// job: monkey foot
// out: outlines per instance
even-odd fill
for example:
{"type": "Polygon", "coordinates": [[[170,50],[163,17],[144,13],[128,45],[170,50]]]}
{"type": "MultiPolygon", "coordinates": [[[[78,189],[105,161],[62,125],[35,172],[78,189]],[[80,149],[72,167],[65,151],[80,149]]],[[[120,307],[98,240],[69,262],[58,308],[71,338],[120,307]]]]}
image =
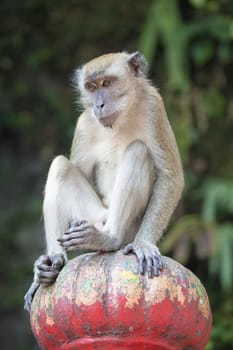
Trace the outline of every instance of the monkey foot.
{"type": "Polygon", "coordinates": [[[65,259],[63,255],[64,254],[57,254],[53,256],[43,255],[39,257],[35,264],[35,280],[38,284],[46,286],[48,286],[55,282],[56,279],[60,271],[63,267],[65,263],[65,259]]]}
{"type": "Polygon", "coordinates": [[[40,256],[36,261],[34,265],[34,280],[31,285],[24,297],[24,309],[29,312],[31,307],[32,301],[35,293],[41,284],[46,287],[54,283],[59,273],[65,264],[65,259],[63,254],[57,254],[53,256],[44,255],[40,256]]]}
{"type": "Polygon", "coordinates": [[[150,243],[146,243],[142,241],[140,242],[134,242],[127,245],[126,246],[123,251],[124,254],[132,253],[136,255],[139,263],[139,272],[144,275],[146,272],[151,279],[153,276],[157,276],[159,275],[159,271],[162,270],[163,266],[160,252],[159,251],[158,247],[150,243]]]}

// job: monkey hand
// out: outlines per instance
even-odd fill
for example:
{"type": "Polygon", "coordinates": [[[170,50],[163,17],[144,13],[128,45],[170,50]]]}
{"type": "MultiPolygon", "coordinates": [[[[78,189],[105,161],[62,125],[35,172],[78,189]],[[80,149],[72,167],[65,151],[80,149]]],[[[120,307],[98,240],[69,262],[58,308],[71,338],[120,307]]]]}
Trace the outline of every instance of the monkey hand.
{"type": "Polygon", "coordinates": [[[54,282],[65,263],[65,260],[63,254],[57,254],[51,257],[47,255],[43,255],[39,257],[36,261],[34,265],[34,280],[24,297],[24,309],[30,312],[31,306],[32,301],[36,291],[40,285],[48,286],[54,282]]]}
{"type": "Polygon", "coordinates": [[[62,235],[58,240],[61,246],[68,252],[76,250],[108,251],[113,250],[114,245],[115,241],[114,238],[109,237],[108,233],[103,231],[103,232],[96,228],[94,225],[90,224],[86,221],[82,221],[75,224],[71,226],[69,230],[62,235]]]}
{"type": "Polygon", "coordinates": [[[124,254],[127,254],[131,252],[135,254],[137,257],[139,264],[139,272],[142,274],[148,273],[149,278],[150,277],[157,276],[159,275],[159,270],[162,270],[162,262],[161,255],[157,246],[151,243],[143,241],[136,240],[132,243],[130,243],[126,245],[123,251],[124,254]]]}
{"type": "Polygon", "coordinates": [[[39,257],[34,266],[35,274],[35,280],[39,285],[48,286],[55,282],[56,279],[59,273],[65,264],[65,259],[63,255],[64,254],[57,254],[53,256],[43,255],[39,257]]]}

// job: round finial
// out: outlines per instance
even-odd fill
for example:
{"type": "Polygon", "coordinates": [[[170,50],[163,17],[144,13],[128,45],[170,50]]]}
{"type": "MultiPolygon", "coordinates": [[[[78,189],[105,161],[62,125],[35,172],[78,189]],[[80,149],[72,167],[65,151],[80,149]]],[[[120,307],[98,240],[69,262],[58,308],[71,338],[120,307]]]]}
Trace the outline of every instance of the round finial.
{"type": "Polygon", "coordinates": [[[138,264],[135,255],[125,255],[120,251],[113,253],[92,253],[79,256],[69,261],[59,275],[55,284],[46,288],[40,287],[34,298],[31,311],[31,326],[34,334],[41,348],[45,350],[92,350],[115,350],[139,349],[156,350],[179,350],[183,349],[204,350],[210,336],[212,320],[211,312],[207,294],[199,279],[189,270],[170,258],[163,257],[164,268],[159,277],[150,278],[146,275],[141,275],[137,272],[138,264]]]}

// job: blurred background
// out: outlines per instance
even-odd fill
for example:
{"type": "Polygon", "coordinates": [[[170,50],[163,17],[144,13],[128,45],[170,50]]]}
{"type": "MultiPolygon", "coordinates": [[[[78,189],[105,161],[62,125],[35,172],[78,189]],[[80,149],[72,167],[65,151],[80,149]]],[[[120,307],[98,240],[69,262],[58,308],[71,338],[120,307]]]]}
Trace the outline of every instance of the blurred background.
{"type": "Polygon", "coordinates": [[[0,133],[1,141],[0,172],[1,195],[0,200],[1,231],[0,236],[0,330],[1,350],[34,350],[38,349],[31,333],[28,314],[23,311],[23,296],[31,281],[33,261],[45,250],[42,216],[42,202],[43,190],[49,165],[54,156],[58,154],[69,155],[73,132],[79,113],[75,105],[76,95],[72,87],[71,78],[75,68],[96,56],[106,53],[125,50],[131,52],[138,49],[145,55],[149,63],[149,76],[159,89],[164,99],[169,118],[175,132],[183,163],[186,181],[185,192],[167,232],[160,245],[162,252],[176,259],[189,268],[200,278],[208,293],[214,315],[212,336],[207,350],[233,349],[233,299],[232,295],[233,275],[233,104],[232,95],[233,81],[233,0],[105,0],[97,1],[73,0],[62,1],[52,0],[0,0],[0,133]]]}

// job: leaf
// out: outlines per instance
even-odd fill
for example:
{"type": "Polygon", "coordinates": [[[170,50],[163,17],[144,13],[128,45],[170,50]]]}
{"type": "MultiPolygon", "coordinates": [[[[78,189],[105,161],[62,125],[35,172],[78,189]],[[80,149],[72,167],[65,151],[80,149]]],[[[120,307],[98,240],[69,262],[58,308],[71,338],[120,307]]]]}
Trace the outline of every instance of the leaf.
{"type": "Polygon", "coordinates": [[[233,213],[233,182],[215,179],[213,180],[207,180],[203,187],[202,186],[201,195],[203,199],[202,216],[205,222],[208,223],[212,222],[217,221],[217,214],[220,209],[223,209],[229,213],[233,213]]]}
{"type": "Polygon", "coordinates": [[[191,246],[190,237],[186,236],[181,237],[176,243],[173,250],[173,255],[174,259],[178,261],[182,264],[186,264],[190,256],[191,252],[191,246]]]}
{"type": "Polygon", "coordinates": [[[201,219],[198,215],[194,215],[190,214],[192,215],[186,215],[179,219],[168,232],[166,235],[165,239],[161,242],[161,248],[165,253],[172,250],[178,240],[183,236],[187,236],[187,235],[191,236],[191,233],[196,231],[199,230],[202,225],[202,223],[201,219]]]}
{"type": "Polygon", "coordinates": [[[157,21],[155,20],[157,13],[157,5],[156,1],[154,1],[151,6],[148,12],[147,18],[143,27],[140,38],[139,39],[139,50],[143,53],[146,58],[149,68],[151,65],[154,57],[157,44],[158,40],[158,28],[157,21]]]}
{"type": "Polygon", "coordinates": [[[190,0],[190,3],[195,7],[200,8],[205,6],[207,1],[205,0],[190,0]]]}
{"type": "Polygon", "coordinates": [[[218,250],[216,254],[210,259],[209,266],[209,270],[212,275],[220,274],[219,275],[220,282],[223,290],[228,291],[232,290],[233,284],[233,223],[226,223],[218,226],[218,250]]]}
{"type": "Polygon", "coordinates": [[[226,223],[226,224],[220,226],[219,230],[220,240],[220,273],[220,279],[222,286],[224,290],[229,290],[232,288],[233,284],[233,225],[229,223],[230,224],[226,223]]]}
{"type": "Polygon", "coordinates": [[[210,40],[198,40],[198,42],[197,42],[192,45],[191,52],[194,62],[196,65],[201,66],[205,65],[215,54],[215,49],[212,41],[210,40]]]}
{"type": "Polygon", "coordinates": [[[186,57],[186,41],[183,32],[184,29],[180,14],[180,11],[176,0],[155,0],[152,4],[148,12],[147,18],[145,22],[139,42],[139,48],[145,56],[150,67],[156,52],[158,40],[162,41],[165,51],[165,56],[168,74],[169,84],[172,89],[185,90],[189,86],[186,57]]]}

